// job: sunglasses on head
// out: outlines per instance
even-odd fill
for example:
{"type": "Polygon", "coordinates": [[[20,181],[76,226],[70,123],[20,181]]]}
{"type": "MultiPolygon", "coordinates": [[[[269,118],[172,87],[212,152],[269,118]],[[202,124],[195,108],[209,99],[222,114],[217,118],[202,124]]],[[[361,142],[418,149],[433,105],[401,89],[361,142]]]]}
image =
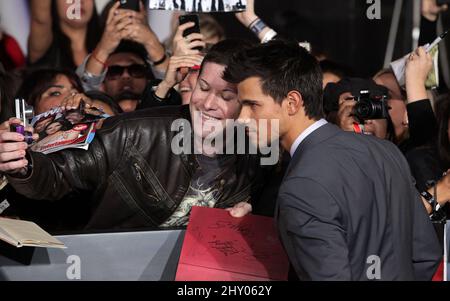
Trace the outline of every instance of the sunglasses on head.
{"type": "Polygon", "coordinates": [[[142,78],[146,77],[147,73],[147,69],[145,65],[135,64],[128,66],[109,66],[107,71],[106,78],[110,80],[114,80],[120,78],[123,74],[126,69],[128,73],[131,77],[136,78],[142,78]]]}

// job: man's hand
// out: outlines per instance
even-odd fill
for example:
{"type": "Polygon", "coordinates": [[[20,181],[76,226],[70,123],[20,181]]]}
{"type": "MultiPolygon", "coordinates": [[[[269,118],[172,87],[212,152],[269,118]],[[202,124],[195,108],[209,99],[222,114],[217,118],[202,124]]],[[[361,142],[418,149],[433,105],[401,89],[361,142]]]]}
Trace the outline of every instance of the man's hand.
{"type": "Polygon", "coordinates": [[[205,48],[206,44],[203,39],[205,39],[203,35],[199,33],[193,33],[187,36],[188,37],[183,37],[183,32],[187,29],[195,26],[195,22],[189,22],[179,26],[172,42],[173,48],[173,55],[176,56],[189,55],[200,54],[200,51],[194,48],[198,47],[205,48]]]}
{"type": "Polygon", "coordinates": [[[433,22],[436,21],[440,13],[444,12],[448,9],[448,5],[444,4],[446,5],[439,6],[436,4],[436,0],[422,0],[422,5],[421,10],[422,16],[428,20],[433,22]]]}
{"type": "Polygon", "coordinates": [[[227,208],[226,210],[230,212],[230,215],[236,218],[241,218],[251,213],[252,211],[252,205],[246,202],[242,202],[237,204],[232,208],[227,208]]]}
{"type": "Polygon", "coordinates": [[[427,53],[423,47],[420,47],[408,57],[406,65],[405,75],[406,87],[408,102],[424,99],[428,97],[426,92],[425,83],[429,73],[432,69],[433,65],[433,60],[430,54],[427,53]]]}
{"type": "MultiPolygon", "coordinates": [[[[0,125],[0,171],[9,174],[16,174],[26,171],[27,165],[28,167],[28,162],[25,158],[28,145],[24,140],[25,140],[23,135],[16,133],[10,132],[10,124],[21,124],[21,119],[13,118],[8,121],[0,125]]],[[[38,140],[38,134],[33,135],[34,140],[38,140]]],[[[26,130],[33,133],[33,128],[27,128],[26,130]]]]}

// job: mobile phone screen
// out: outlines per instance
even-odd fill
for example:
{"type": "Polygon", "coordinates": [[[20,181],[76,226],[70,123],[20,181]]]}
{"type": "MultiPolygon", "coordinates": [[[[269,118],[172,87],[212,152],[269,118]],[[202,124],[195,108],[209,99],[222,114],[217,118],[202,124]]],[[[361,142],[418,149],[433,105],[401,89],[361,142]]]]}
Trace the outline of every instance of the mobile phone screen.
{"type": "Polygon", "coordinates": [[[187,29],[183,32],[183,37],[185,37],[193,33],[200,33],[200,28],[198,16],[194,14],[190,14],[192,15],[183,15],[179,17],[180,26],[186,23],[191,22],[195,23],[195,25],[194,26],[187,29]]]}
{"type": "Polygon", "coordinates": [[[125,9],[137,11],[140,11],[140,0],[117,0],[120,1],[120,7],[121,9],[125,9]]]}

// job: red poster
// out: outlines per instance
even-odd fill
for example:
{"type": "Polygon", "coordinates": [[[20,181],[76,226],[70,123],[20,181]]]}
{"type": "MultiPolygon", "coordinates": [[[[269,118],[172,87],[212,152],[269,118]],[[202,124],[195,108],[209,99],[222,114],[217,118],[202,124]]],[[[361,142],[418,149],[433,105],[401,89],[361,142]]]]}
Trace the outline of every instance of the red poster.
{"type": "Polygon", "coordinates": [[[288,259],[279,240],[273,218],[250,215],[240,219],[234,218],[225,210],[197,207],[193,207],[181,254],[176,279],[178,281],[246,281],[287,280],[289,265],[288,259]]]}

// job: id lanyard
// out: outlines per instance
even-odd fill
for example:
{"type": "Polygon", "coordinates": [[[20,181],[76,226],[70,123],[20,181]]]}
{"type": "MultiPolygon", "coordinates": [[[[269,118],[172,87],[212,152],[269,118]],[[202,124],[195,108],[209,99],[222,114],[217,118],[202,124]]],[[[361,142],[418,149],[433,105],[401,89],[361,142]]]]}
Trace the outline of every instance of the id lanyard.
{"type": "Polygon", "coordinates": [[[364,134],[364,124],[353,123],[353,128],[355,133],[362,134],[364,134]]]}

